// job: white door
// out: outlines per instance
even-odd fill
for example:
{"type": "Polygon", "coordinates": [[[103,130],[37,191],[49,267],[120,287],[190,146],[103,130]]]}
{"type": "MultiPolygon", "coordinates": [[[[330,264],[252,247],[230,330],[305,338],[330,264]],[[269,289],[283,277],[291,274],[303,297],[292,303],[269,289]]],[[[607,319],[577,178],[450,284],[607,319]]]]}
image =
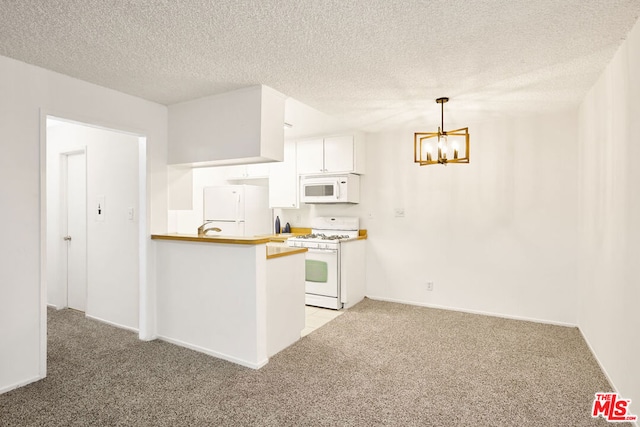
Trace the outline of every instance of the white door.
{"type": "Polygon", "coordinates": [[[85,312],[86,308],[87,290],[87,255],[86,220],[87,214],[86,191],[86,157],[84,152],[67,155],[66,170],[66,234],[64,238],[67,244],[67,307],[85,312]]]}

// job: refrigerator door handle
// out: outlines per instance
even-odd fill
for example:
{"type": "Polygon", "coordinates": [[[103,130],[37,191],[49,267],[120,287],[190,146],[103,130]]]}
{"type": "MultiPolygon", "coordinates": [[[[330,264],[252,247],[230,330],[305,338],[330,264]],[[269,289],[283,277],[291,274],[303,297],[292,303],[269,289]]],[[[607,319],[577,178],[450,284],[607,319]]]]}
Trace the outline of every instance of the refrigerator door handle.
{"type": "Polygon", "coordinates": [[[240,221],[239,215],[240,205],[241,198],[240,193],[236,193],[236,197],[235,216],[235,221],[237,225],[240,221]]]}

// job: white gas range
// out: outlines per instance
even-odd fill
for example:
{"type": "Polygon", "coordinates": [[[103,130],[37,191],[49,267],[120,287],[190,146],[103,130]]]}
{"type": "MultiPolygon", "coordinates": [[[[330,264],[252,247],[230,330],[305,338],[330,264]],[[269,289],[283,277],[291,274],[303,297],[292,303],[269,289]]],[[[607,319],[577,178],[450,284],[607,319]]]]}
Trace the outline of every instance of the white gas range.
{"type": "Polygon", "coordinates": [[[355,217],[316,217],[311,220],[312,233],[307,235],[292,237],[287,240],[288,246],[308,248],[305,271],[306,275],[305,286],[306,296],[305,303],[310,305],[334,309],[339,309],[350,306],[360,301],[364,296],[364,241],[358,240],[359,230],[359,219],[355,217]]]}

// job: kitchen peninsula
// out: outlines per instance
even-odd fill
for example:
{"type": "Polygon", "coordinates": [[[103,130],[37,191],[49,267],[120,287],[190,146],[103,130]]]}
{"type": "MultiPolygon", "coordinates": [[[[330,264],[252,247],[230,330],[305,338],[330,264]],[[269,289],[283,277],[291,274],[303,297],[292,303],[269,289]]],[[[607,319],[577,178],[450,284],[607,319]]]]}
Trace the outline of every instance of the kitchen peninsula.
{"type": "Polygon", "coordinates": [[[248,367],[257,369],[268,363],[268,358],[298,340],[305,325],[305,249],[276,246],[269,243],[274,236],[243,237],[229,236],[204,236],[177,234],[151,235],[154,241],[157,267],[157,334],[160,339],[248,367]]]}

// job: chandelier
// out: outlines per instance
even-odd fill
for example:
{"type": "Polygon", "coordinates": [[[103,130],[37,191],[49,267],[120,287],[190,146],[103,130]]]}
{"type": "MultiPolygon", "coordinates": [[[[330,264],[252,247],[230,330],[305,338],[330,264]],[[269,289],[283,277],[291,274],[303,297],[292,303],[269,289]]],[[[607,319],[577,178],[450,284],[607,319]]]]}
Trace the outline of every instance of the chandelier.
{"type": "Polygon", "coordinates": [[[464,128],[448,131],[444,131],[444,104],[450,100],[446,97],[442,97],[435,100],[441,107],[441,125],[436,132],[416,132],[414,135],[414,161],[422,166],[435,164],[464,163],[469,163],[469,137],[468,128],[464,128]]]}

